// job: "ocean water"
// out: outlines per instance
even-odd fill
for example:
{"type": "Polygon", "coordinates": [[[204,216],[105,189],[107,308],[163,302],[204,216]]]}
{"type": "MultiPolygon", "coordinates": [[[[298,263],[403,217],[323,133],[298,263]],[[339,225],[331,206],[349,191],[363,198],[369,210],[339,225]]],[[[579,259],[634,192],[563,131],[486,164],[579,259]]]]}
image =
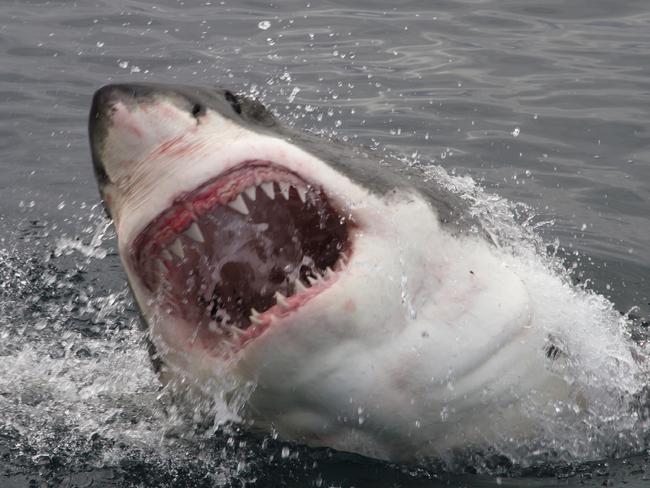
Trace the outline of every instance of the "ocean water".
{"type": "Polygon", "coordinates": [[[108,82],[147,81],[219,85],[260,98],[288,124],[372,147],[376,152],[403,155],[404,163],[444,168],[480,201],[488,214],[513,214],[515,224],[539,234],[576,286],[584,286],[627,317],[636,339],[643,342],[650,313],[650,5],[647,1],[561,0],[507,0],[262,2],[254,1],[1,1],[0,6],[0,468],[0,486],[324,486],[367,487],[616,485],[647,486],[650,467],[646,445],[622,445],[600,456],[531,463],[496,454],[456,465],[407,466],[253,437],[229,423],[214,431],[191,432],[160,389],[151,370],[115,247],[114,235],[99,202],[87,141],[87,116],[93,91],[108,82]]]}

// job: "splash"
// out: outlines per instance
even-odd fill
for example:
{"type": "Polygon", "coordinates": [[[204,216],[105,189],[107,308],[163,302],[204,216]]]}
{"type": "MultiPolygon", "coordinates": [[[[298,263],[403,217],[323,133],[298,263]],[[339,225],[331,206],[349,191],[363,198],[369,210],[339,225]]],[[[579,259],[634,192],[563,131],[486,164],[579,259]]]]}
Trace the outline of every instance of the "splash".
{"type": "MultiPolygon", "coordinates": [[[[245,479],[245,464],[239,455],[222,459],[221,450],[198,461],[187,447],[206,436],[195,429],[185,412],[172,408],[166,392],[161,390],[150,363],[137,315],[124,281],[120,278],[113,289],[107,289],[107,274],[118,274],[119,264],[114,247],[114,235],[107,220],[94,209],[83,217],[90,222],[75,239],[64,234],[52,241],[50,236],[58,231],[57,225],[32,221],[20,226],[27,229],[19,235],[12,235],[13,245],[0,251],[0,446],[9,451],[9,461],[15,471],[81,471],[111,467],[124,469],[124,462],[138,462],[141,469],[168,471],[176,466],[186,470],[198,464],[216,480],[245,479]],[[36,238],[45,234],[49,239],[36,238]]],[[[228,417],[224,413],[209,432],[213,435],[228,417]]],[[[220,432],[225,440],[228,429],[226,425],[220,432]]]]}
{"type": "Polygon", "coordinates": [[[552,225],[552,221],[540,220],[531,208],[521,204],[515,204],[487,192],[469,177],[451,176],[441,167],[427,167],[426,171],[429,177],[458,194],[470,204],[470,211],[500,251],[503,263],[521,277],[529,291],[534,317],[531,325],[546,334],[553,359],[548,366],[558,379],[569,384],[574,392],[568,401],[558,401],[546,397],[544,392],[533,391],[521,399],[517,408],[523,408],[532,423],[542,427],[527,439],[500,438],[493,450],[520,465],[554,462],[571,462],[639,452],[647,448],[649,427],[647,415],[648,353],[646,343],[632,340],[634,325],[627,315],[621,314],[608,299],[590,290],[586,284],[574,285],[570,270],[558,256],[557,245],[549,250],[537,233],[539,227],[552,225]]]}
{"type": "MultiPolygon", "coordinates": [[[[152,371],[136,313],[122,275],[109,222],[94,208],[85,211],[78,235],[64,233],[56,224],[26,223],[27,230],[6,240],[15,244],[0,250],[0,435],[14,445],[11,456],[27,458],[32,465],[47,466],[67,460],[88,467],[122,466],[127,459],[141,459],[142,465],[191,469],[201,462],[201,472],[210,472],[217,484],[251,478],[247,470],[260,454],[257,448],[240,448],[237,432],[224,423],[234,418],[226,405],[195,404],[188,412],[173,404],[152,371]]],[[[585,287],[572,285],[571,276],[555,253],[549,253],[536,231],[553,223],[538,219],[532,210],[486,192],[470,178],[453,176],[438,167],[427,167],[428,176],[468,200],[472,212],[500,250],[504,261],[526,280],[536,312],[534,326],[544,330],[553,341],[559,355],[551,367],[558,378],[580,387],[568,402],[543,401],[542,392],[531,392],[519,405],[534,423],[544,426],[531,439],[501,438],[491,450],[521,465],[602,458],[617,453],[639,452],[647,446],[647,421],[640,406],[648,379],[644,362],[648,352],[630,340],[632,324],[608,300],[585,287]]],[[[464,463],[481,466],[485,459],[459,457],[464,463]]]]}

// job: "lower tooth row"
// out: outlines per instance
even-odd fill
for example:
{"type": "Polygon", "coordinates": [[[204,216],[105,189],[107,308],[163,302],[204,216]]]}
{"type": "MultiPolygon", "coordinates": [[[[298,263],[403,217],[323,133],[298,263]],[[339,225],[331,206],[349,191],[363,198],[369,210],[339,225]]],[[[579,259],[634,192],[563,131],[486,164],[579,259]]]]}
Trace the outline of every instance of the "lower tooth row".
{"type": "MultiPolygon", "coordinates": [[[[212,332],[221,334],[223,330],[228,330],[236,337],[240,337],[246,334],[245,330],[239,328],[234,325],[228,325],[225,328],[212,321],[208,325],[208,329],[212,332]]],[[[262,324],[266,321],[273,319],[273,314],[269,315],[264,319],[262,319],[262,314],[254,308],[251,307],[249,319],[252,325],[258,325],[262,324]]],[[[289,304],[286,297],[278,291],[274,295],[277,304],[284,308],[289,308],[289,304]]],[[[324,281],[324,277],[316,272],[314,276],[309,276],[308,279],[312,286],[320,282],[324,281]]],[[[308,287],[304,285],[300,279],[295,280],[295,287],[298,292],[302,292],[308,290],[308,287]]],[[[328,266],[325,272],[325,276],[329,278],[333,277],[334,273],[328,266]]],[[[164,266],[162,262],[158,262],[163,266],[164,266]]]]}
{"type": "Polygon", "coordinates": [[[286,308],[286,307],[290,306],[289,305],[287,301],[287,297],[286,297],[282,294],[280,292],[276,292],[275,294],[276,302],[280,305],[286,308]]]}
{"type": "MultiPolygon", "coordinates": [[[[284,308],[288,308],[289,304],[287,300],[287,297],[278,291],[277,290],[274,296],[277,304],[284,308]]],[[[264,322],[261,317],[261,314],[252,307],[249,318],[252,324],[258,325],[264,322]]],[[[311,286],[325,281],[325,278],[321,275],[315,272],[315,276],[310,276],[307,278],[311,286]]],[[[298,293],[306,291],[309,289],[299,278],[295,282],[295,288],[298,293]]],[[[330,280],[335,274],[328,266],[325,272],[325,277],[330,280]]]]}

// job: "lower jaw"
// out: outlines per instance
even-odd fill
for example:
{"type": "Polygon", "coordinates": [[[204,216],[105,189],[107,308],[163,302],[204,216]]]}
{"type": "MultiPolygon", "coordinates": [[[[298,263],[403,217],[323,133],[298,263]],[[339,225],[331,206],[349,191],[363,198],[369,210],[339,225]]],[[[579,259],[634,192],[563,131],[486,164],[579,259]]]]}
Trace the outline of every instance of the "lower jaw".
{"type": "Polygon", "coordinates": [[[149,297],[147,301],[151,317],[149,321],[160,333],[169,349],[190,352],[199,351],[212,357],[226,360],[233,357],[269,330],[282,327],[300,313],[305,312],[304,308],[314,299],[320,296],[340,279],[340,273],[346,269],[347,256],[342,263],[326,277],[322,277],[308,288],[301,292],[283,299],[282,302],[256,315],[251,325],[243,329],[234,326],[224,329],[210,327],[210,321],[206,319],[196,320],[167,312],[161,305],[156,303],[156,299],[148,293],[149,297]]]}

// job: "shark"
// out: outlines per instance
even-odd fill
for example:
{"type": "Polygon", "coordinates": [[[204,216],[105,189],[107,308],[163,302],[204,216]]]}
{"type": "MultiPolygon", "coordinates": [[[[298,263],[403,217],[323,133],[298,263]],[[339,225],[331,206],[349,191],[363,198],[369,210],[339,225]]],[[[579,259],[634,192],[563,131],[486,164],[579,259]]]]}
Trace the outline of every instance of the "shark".
{"type": "Polygon", "coordinates": [[[573,401],[577,409],[588,409],[575,386],[553,368],[565,352],[536,321],[542,312],[532,287],[507,252],[494,242],[458,193],[424,174],[423,170],[380,158],[372,150],[289,128],[258,100],[219,87],[134,83],[105,85],[95,93],[90,111],[89,134],[93,165],[102,200],[115,227],[120,257],[132,292],[145,323],[153,364],[164,386],[182,385],[205,396],[248,384],[237,413],[251,428],[312,446],[326,446],[377,458],[398,461],[438,456],[470,446],[489,446],[501,439],[528,439],[544,426],[529,411],[532,391],[536,405],[573,401]]]}

